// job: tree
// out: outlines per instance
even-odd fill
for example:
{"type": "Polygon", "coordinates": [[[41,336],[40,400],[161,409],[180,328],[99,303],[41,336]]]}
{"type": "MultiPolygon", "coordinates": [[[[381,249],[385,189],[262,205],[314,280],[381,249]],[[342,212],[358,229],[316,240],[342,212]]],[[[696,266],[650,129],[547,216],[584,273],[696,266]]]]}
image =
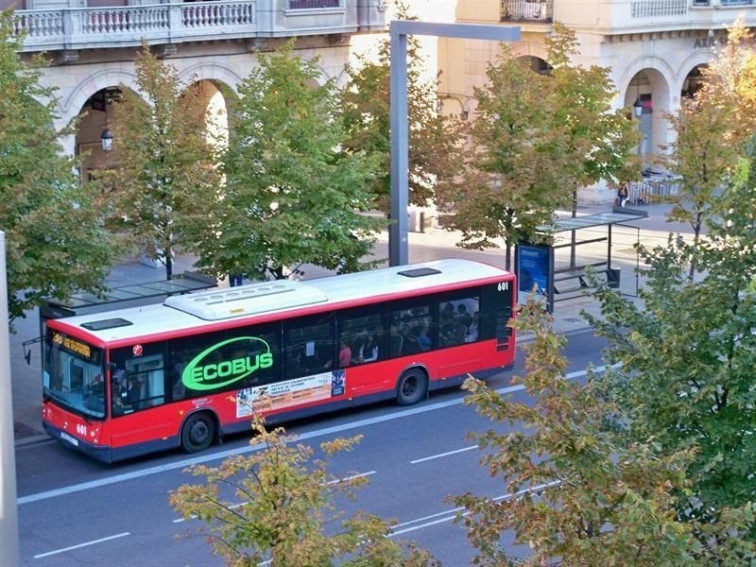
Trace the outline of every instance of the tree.
{"type": "Polygon", "coordinates": [[[76,171],[76,161],[62,154],[61,137],[72,134],[72,127],[57,132],[52,126],[58,108],[53,89],[40,86],[40,58],[25,63],[19,56],[24,38],[16,35],[12,12],[4,11],[0,15],[0,87],[3,93],[0,103],[0,230],[5,231],[9,315],[11,322],[48,297],[64,300],[77,291],[100,292],[116,253],[114,243],[102,226],[99,190],[94,186],[81,186],[76,171]]]}
{"type": "Polygon", "coordinates": [[[610,361],[622,363],[622,369],[615,374],[609,388],[626,418],[625,438],[630,442],[652,438],[665,454],[692,448],[695,457],[685,466],[690,485],[680,496],[677,506],[678,519],[690,523],[703,547],[723,564],[747,564],[756,558],[756,527],[753,514],[756,491],[752,469],[756,458],[756,413],[752,367],[756,362],[756,298],[752,287],[756,272],[756,199],[753,176],[743,173],[732,177],[737,183],[725,189],[721,216],[707,219],[707,233],[696,243],[687,242],[679,235],[670,235],[668,245],[650,250],[639,248],[647,269],[647,287],[639,293],[646,309],[641,310],[608,288],[598,291],[604,320],[588,317],[599,333],[611,340],[610,361]],[[699,267],[700,277],[692,281],[685,272],[691,263],[699,267]],[[728,535],[723,528],[735,515],[741,522],[728,535]],[[733,550],[732,541],[736,540],[742,548],[733,550]]]}
{"type": "Polygon", "coordinates": [[[206,230],[200,237],[200,266],[215,274],[244,274],[256,279],[285,278],[305,262],[341,272],[360,270],[375,263],[360,260],[370,253],[378,231],[386,221],[364,214],[372,207],[368,189],[377,171],[377,158],[362,152],[344,150],[345,134],[338,110],[338,99],[334,80],[324,80],[316,59],[305,61],[294,54],[291,41],[273,55],[259,55],[259,65],[239,86],[239,99],[231,106],[229,146],[221,157],[225,183],[222,197],[210,205],[206,219],[215,230],[206,230]]]}
{"type": "Polygon", "coordinates": [[[165,267],[166,279],[173,278],[173,259],[178,249],[191,252],[196,245],[195,232],[199,223],[205,231],[206,217],[201,217],[218,193],[221,178],[215,164],[215,149],[207,131],[206,107],[198,86],[182,84],[175,68],[158,59],[144,43],[135,60],[137,82],[141,93],[136,93],[122,85],[122,101],[116,105],[113,150],[117,156],[118,168],[109,171],[105,179],[115,189],[107,195],[111,202],[113,226],[150,259],[161,262],[165,267]]]}
{"type": "MultiPolygon", "coordinates": [[[[433,199],[436,187],[447,183],[458,174],[461,155],[461,124],[437,112],[437,83],[423,80],[424,62],[419,42],[413,35],[407,39],[407,89],[409,148],[408,194],[410,204],[426,207],[433,199]]],[[[372,61],[367,55],[358,55],[356,65],[346,66],[348,81],[342,93],[342,106],[347,138],[344,145],[348,150],[379,154],[382,158],[381,171],[370,186],[375,207],[385,212],[389,212],[391,183],[390,165],[390,43],[387,39],[380,42],[377,61],[372,61]]],[[[418,19],[409,15],[407,6],[400,3],[397,7],[397,19],[408,20],[418,19]]]]}
{"type": "Polygon", "coordinates": [[[675,519],[676,489],[686,488],[684,468],[693,456],[686,449],[662,454],[653,441],[638,441],[626,445],[619,443],[610,426],[618,411],[606,397],[600,380],[592,375],[585,386],[565,379],[567,361],[561,353],[566,339],[551,330],[551,316],[543,312],[540,304],[532,296],[521,310],[516,325],[519,330],[534,332],[535,340],[526,347],[526,377],[514,379],[534,401],[531,405],[504,398],[477,379],[468,379],[463,387],[471,392],[464,402],[475,405],[478,412],[495,422],[517,427],[505,433],[499,427],[471,436],[487,454],[481,461],[493,476],[501,476],[511,496],[495,500],[470,494],[454,497],[455,504],[466,509],[460,517],[469,531],[469,539],[478,551],[474,565],[511,565],[518,561],[499,544],[504,531],[514,531],[515,543],[529,546],[524,565],[545,565],[557,559],[565,566],[695,565],[697,544],[688,525],[675,519]]]}
{"type": "Polygon", "coordinates": [[[460,246],[477,249],[498,246],[497,239],[503,239],[506,247],[506,266],[510,266],[511,247],[523,240],[537,241],[541,237],[536,228],[551,221],[555,208],[573,206],[577,189],[603,179],[609,180],[626,177],[634,164],[631,151],[637,136],[623,111],[610,111],[615,94],[606,69],[594,66],[588,69],[570,66],[569,60],[577,51],[574,33],[556,23],[553,36],[548,41],[549,58],[554,68],[549,76],[540,74],[515,57],[507,46],[503,44],[500,58],[487,70],[488,84],[474,91],[478,103],[476,120],[471,129],[470,145],[465,166],[457,181],[441,193],[440,200],[449,213],[449,227],[464,233],[460,246]]]}
{"type": "Polygon", "coordinates": [[[252,425],[257,435],[255,442],[263,447],[248,456],[239,455],[227,459],[218,467],[195,466],[190,469],[194,475],[206,477],[206,484],[184,485],[170,495],[170,503],[185,519],[196,518],[206,523],[214,550],[224,559],[227,565],[246,566],[265,564],[275,567],[332,565],[335,560],[341,565],[358,567],[379,566],[401,566],[418,567],[438,564],[428,554],[411,545],[406,553],[401,545],[388,538],[390,527],[377,517],[360,512],[345,520],[332,504],[337,493],[353,499],[356,489],[368,482],[364,476],[335,477],[327,471],[328,459],[335,453],[351,450],[362,438],[337,439],[320,445],[325,458],[314,460],[312,448],[294,442],[281,428],[266,431],[261,418],[256,417],[252,425]]]}
{"type": "MultiPolygon", "coordinates": [[[[670,151],[662,159],[665,166],[675,173],[679,181],[679,192],[670,199],[674,205],[668,216],[669,221],[685,222],[693,228],[695,246],[698,242],[707,219],[721,214],[723,189],[740,159],[746,154],[745,144],[754,136],[756,102],[756,55],[747,47],[753,38],[740,19],[729,32],[727,45],[712,65],[702,71],[704,82],[693,98],[683,100],[678,115],[666,115],[676,136],[675,142],[664,148],[670,151]]],[[[693,261],[689,267],[689,277],[693,278],[697,268],[693,261]]]]}
{"type": "MultiPolygon", "coordinates": [[[[732,168],[743,151],[742,145],[733,139],[732,102],[723,99],[715,103],[700,93],[696,99],[684,101],[678,115],[667,117],[677,138],[670,146],[670,153],[665,156],[665,165],[677,174],[679,191],[672,199],[674,205],[668,216],[668,220],[688,223],[692,227],[694,244],[699,242],[706,218],[718,213],[720,203],[717,197],[730,174],[732,168]]],[[[693,277],[696,271],[695,262],[689,265],[689,278],[693,277]]]]}

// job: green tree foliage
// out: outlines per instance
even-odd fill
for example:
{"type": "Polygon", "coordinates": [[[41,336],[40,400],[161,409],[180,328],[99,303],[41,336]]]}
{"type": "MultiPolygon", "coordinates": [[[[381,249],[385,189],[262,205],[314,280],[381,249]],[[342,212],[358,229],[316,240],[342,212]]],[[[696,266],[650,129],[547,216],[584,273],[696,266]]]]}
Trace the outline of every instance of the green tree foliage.
{"type": "MultiPolygon", "coordinates": [[[[437,114],[437,83],[423,79],[425,61],[422,56],[419,42],[413,35],[407,39],[407,101],[408,109],[409,203],[426,207],[433,198],[436,187],[445,185],[458,174],[461,156],[461,126],[456,120],[437,114]]],[[[347,67],[348,82],[341,95],[347,137],[344,146],[350,150],[376,153],[382,156],[381,171],[371,185],[375,207],[388,213],[390,201],[390,43],[387,38],[380,43],[377,61],[373,61],[366,55],[358,56],[356,65],[347,67]]],[[[397,19],[417,20],[410,16],[406,4],[397,4],[397,19]]]]}
{"type": "Polygon", "coordinates": [[[343,150],[345,135],[339,112],[339,98],[334,82],[323,78],[316,59],[304,61],[293,52],[293,41],[273,54],[259,56],[259,65],[239,86],[239,100],[231,106],[229,146],[221,158],[226,183],[222,197],[209,207],[209,221],[215,229],[206,231],[200,245],[200,266],[215,274],[244,274],[255,279],[284,278],[305,262],[341,272],[354,271],[374,265],[361,259],[371,252],[377,233],[386,221],[365,215],[371,205],[369,187],[377,172],[377,156],[343,150]]]}
{"type": "MultiPolygon", "coordinates": [[[[756,460],[756,390],[752,373],[756,359],[756,296],[751,285],[756,277],[756,188],[751,177],[749,185],[738,184],[726,190],[722,199],[729,204],[720,217],[708,219],[706,233],[696,245],[672,234],[667,246],[640,250],[643,259],[648,266],[647,286],[640,294],[646,308],[642,310],[606,288],[599,293],[604,320],[589,318],[600,334],[610,338],[612,361],[623,363],[622,369],[615,374],[612,389],[625,416],[627,442],[653,438],[665,454],[691,449],[695,454],[685,470],[691,484],[680,496],[677,507],[679,519],[691,523],[705,550],[723,564],[744,564],[756,560],[756,527],[753,514],[756,490],[753,465],[756,460]],[[685,274],[691,262],[700,268],[700,276],[693,281],[685,274]]],[[[748,174],[737,177],[748,181],[748,174]]]]}
{"type": "Polygon", "coordinates": [[[617,441],[609,424],[618,411],[605,396],[600,380],[590,376],[586,386],[564,379],[568,363],[561,352],[566,340],[551,330],[551,316],[544,313],[540,304],[531,297],[520,313],[516,325],[521,331],[534,332],[534,341],[526,346],[526,376],[512,381],[524,385],[526,393],[535,400],[526,404],[502,397],[479,380],[469,379],[463,386],[471,392],[466,401],[498,426],[472,437],[487,454],[481,460],[492,476],[502,478],[511,497],[495,500],[470,494],[454,497],[454,502],[466,510],[461,517],[478,552],[473,564],[497,566],[517,564],[540,566],[558,560],[565,566],[671,566],[694,565],[698,545],[689,527],[675,518],[676,489],[685,488],[685,467],[692,455],[684,450],[662,454],[655,443],[643,440],[626,444],[617,441]],[[521,560],[506,552],[499,543],[507,530],[515,533],[515,543],[529,546],[521,560]],[[501,423],[510,425],[510,432],[502,432],[501,423]]]}
{"type": "MultiPolygon", "coordinates": [[[[748,142],[753,138],[756,124],[756,55],[750,47],[753,37],[740,20],[729,32],[727,45],[711,65],[702,71],[703,84],[694,97],[683,101],[678,115],[666,115],[676,135],[675,141],[666,148],[669,152],[663,159],[663,164],[679,177],[679,193],[671,198],[674,205],[668,216],[669,220],[687,223],[693,228],[694,242],[698,242],[706,220],[721,214],[723,191],[739,161],[746,155],[748,142]]],[[[689,267],[689,277],[694,277],[696,266],[692,261],[689,267]]]]}
{"type": "Polygon", "coordinates": [[[5,231],[9,314],[11,321],[24,316],[24,312],[41,303],[42,298],[51,297],[63,300],[78,291],[100,292],[114,258],[113,243],[100,222],[99,191],[94,186],[82,187],[75,172],[76,162],[62,153],[61,137],[72,134],[73,129],[56,132],[52,126],[58,107],[53,90],[39,85],[41,60],[23,61],[19,54],[23,39],[14,34],[13,13],[4,10],[0,15],[0,111],[0,230],[5,231]]]}
{"type": "Polygon", "coordinates": [[[488,85],[475,91],[478,104],[465,166],[456,183],[440,193],[440,202],[449,210],[449,227],[464,233],[460,246],[479,249],[498,246],[498,238],[505,241],[508,267],[511,247],[521,240],[538,240],[537,226],[551,221],[556,207],[570,207],[577,189],[603,179],[612,180],[627,179],[633,163],[632,148],[638,136],[624,111],[611,111],[611,105],[615,95],[607,69],[593,66],[587,69],[569,64],[577,49],[574,33],[556,23],[553,36],[548,40],[548,58],[554,68],[549,76],[542,75],[519,59],[503,44],[500,57],[487,71],[488,85]]]}
{"type": "Polygon", "coordinates": [[[406,548],[389,538],[390,526],[375,516],[359,513],[347,518],[334,508],[333,501],[337,495],[354,498],[356,489],[367,483],[367,478],[358,475],[337,477],[328,472],[328,461],[335,453],[351,450],[362,438],[338,439],[321,444],[322,458],[313,460],[314,450],[308,446],[297,444],[279,428],[267,431],[260,418],[254,418],[253,427],[257,435],[254,441],[263,447],[247,456],[228,457],[219,467],[194,466],[190,470],[194,475],[205,477],[207,483],[182,486],[170,495],[171,505],[186,519],[197,518],[207,524],[208,539],[227,565],[242,567],[264,564],[274,567],[339,565],[357,567],[416,567],[438,565],[431,556],[411,545],[406,548]]]}
{"type": "Polygon", "coordinates": [[[566,132],[566,152],[564,156],[554,156],[563,160],[562,184],[571,188],[575,197],[578,189],[605,180],[610,182],[627,181],[638,176],[639,165],[635,151],[639,138],[635,122],[628,120],[629,112],[625,109],[611,110],[616,93],[609,76],[612,69],[594,65],[586,68],[572,63],[579,55],[579,46],[573,31],[561,24],[555,23],[554,34],[546,38],[549,62],[552,68],[549,76],[553,79],[555,120],[566,132]]]}
{"type": "Polygon", "coordinates": [[[178,250],[192,251],[196,244],[196,230],[206,230],[206,219],[201,216],[218,191],[221,178],[215,166],[213,141],[207,133],[206,106],[199,87],[182,83],[175,68],[160,60],[151,53],[147,44],[143,44],[135,63],[139,95],[122,85],[122,102],[116,104],[113,149],[119,166],[105,177],[113,189],[108,195],[112,208],[114,227],[134,245],[139,252],[165,266],[166,279],[173,278],[173,259],[178,250]]]}

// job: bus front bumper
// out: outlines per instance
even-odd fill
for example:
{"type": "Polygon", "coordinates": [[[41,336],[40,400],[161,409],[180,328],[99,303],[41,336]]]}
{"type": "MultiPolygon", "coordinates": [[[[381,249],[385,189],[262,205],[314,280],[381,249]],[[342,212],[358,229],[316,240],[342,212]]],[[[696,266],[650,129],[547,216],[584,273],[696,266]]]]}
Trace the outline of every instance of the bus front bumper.
{"type": "Polygon", "coordinates": [[[112,455],[112,451],[110,447],[103,445],[97,445],[77,438],[63,430],[48,423],[43,420],[43,426],[46,432],[52,437],[63,442],[64,445],[103,462],[109,463],[113,462],[112,455]]]}

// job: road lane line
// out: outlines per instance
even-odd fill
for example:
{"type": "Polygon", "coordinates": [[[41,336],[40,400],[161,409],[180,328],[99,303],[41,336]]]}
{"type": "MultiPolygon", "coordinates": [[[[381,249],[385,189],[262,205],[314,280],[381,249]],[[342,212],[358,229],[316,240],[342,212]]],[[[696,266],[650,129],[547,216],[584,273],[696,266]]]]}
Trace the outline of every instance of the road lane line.
{"type": "Polygon", "coordinates": [[[73,550],[109,541],[131,535],[130,531],[118,534],[79,544],[56,550],[40,554],[34,555],[34,559],[40,559],[73,550]]]}
{"type": "MultiPolygon", "coordinates": [[[[331,485],[336,484],[358,478],[370,476],[376,474],[376,470],[363,473],[355,474],[347,477],[334,479],[326,483],[326,485],[331,485]]],[[[197,515],[192,515],[188,518],[180,518],[172,520],[173,523],[176,524],[191,520],[197,519],[197,515]]],[[[248,501],[243,502],[231,505],[228,508],[233,510],[241,507],[246,505],[248,501]]]]}
{"type": "Polygon", "coordinates": [[[416,464],[440,458],[457,454],[471,450],[477,449],[479,445],[475,445],[460,449],[437,454],[422,458],[410,461],[410,464],[416,464]]]}
{"type": "Polygon", "coordinates": [[[375,475],[377,471],[370,471],[363,473],[355,474],[350,476],[341,478],[337,478],[327,482],[326,485],[331,485],[349,481],[358,478],[365,477],[375,475]]]}
{"type": "MultiPolygon", "coordinates": [[[[389,537],[393,537],[454,520],[460,511],[463,517],[469,515],[468,511],[463,513],[464,507],[459,507],[450,510],[415,519],[395,525],[391,530],[389,537]]],[[[509,493],[490,499],[496,502],[508,499],[532,492],[537,492],[561,484],[561,481],[554,481],[537,485],[531,488],[523,489],[513,494],[509,493]]]]}
{"type": "MultiPolygon", "coordinates": [[[[119,483],[176,470],[180,470],[193,465],[223,460],[229,457],[248,453],[264,449],[265,444],[251,444],[239,448],[195,457],[113,476],[29,495],[18,498],[17,502],[19,506],[40,501],[119,483]]],[[[292,434],[291,437],[299,441],[341,434],[347,431],[364,428],[368,426],[443,409],[463,404],[465,398],[461,397],[456,399],[419,406],[337,426],[328,427],[301,434],[292,434]]],[[[495,390],[500,394],[505,394],[523,390],[524,385],[515,385],[495,390]]],[[[588,374],[584,370],[570,373],[566,375],[566,379],[574,379],[588,374]]],[[[600,366],[593,369],[595,373],[602,373],[608,366],[600,366]]]]}

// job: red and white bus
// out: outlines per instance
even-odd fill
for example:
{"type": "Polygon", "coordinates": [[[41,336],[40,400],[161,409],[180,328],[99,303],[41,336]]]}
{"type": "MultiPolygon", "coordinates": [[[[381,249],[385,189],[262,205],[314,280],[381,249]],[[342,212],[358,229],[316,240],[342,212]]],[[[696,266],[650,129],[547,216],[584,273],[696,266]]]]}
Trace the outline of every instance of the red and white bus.
{"type": "Polygon", "coordinates": [[[516,304],[514,275],[494,267],[465,260],[443,260],[429,263],[388,268],[299,282],[284,280],[168,297],[164,303],[45,321],[43,341],[43,425],[50,435],[106,463],[180,445],[188,452],[202,451],[221,435],[250,428],[251,415],[261,413],[269,424],[392,398],[403,406],[424,400],[429,391],[460,384],[469,372],[512,366],[516,339],[510,321],[516,304]]]}

